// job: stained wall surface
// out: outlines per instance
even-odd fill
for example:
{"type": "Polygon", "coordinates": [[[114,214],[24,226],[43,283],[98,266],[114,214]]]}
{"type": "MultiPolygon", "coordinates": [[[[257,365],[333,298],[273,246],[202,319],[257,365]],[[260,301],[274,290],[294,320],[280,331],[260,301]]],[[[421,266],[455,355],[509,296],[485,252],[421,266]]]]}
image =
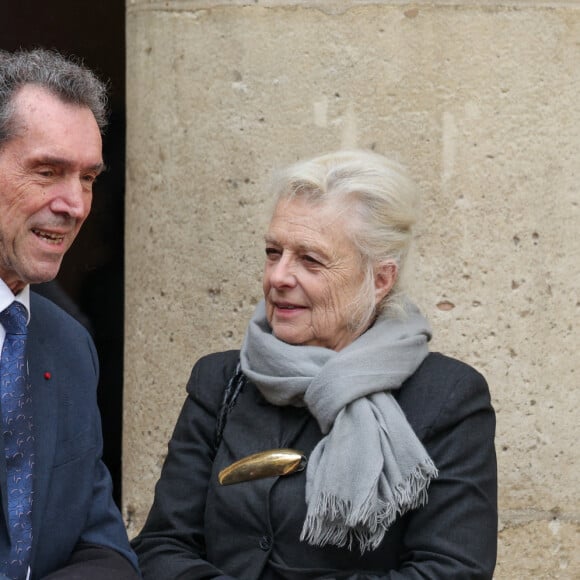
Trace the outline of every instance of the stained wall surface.
{"type": "Polygon", "coordinates": [[[372,148],[408,164],[423,192],[423,211],[409,279],[410,293],[430,318],[436,333],[431,347],[467,361],[487,376],[497,414],[500,520],[497,578],[580,578],[579,522],[580,516],[578,422],[579,393],[580,291],[580,2],[438,2],[422,3],[345,1],[127,1],[128,172],[127,177],[124,511],[131,536],[138,532],[145,519],[192,364],[204,353],[239,347],[247,321],[261,295],[262,238],[269,211],[267,186],[271,170],[294,160],[343,147],[372,148]]]}

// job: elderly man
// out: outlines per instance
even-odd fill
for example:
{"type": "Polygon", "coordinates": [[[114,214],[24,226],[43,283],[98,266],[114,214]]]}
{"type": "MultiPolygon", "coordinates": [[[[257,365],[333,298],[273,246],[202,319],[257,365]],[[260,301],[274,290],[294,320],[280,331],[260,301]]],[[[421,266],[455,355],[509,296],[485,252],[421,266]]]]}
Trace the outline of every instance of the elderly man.
{"type": "Polygon", "coordinates": [[[96,399],[98,364],[93,343],[85,330],[62,310],[29,290],[29,284],[52,280],[57,274],[64,255],[76,237],[91,208],[93,183],[103,168],[101,134],[106,124],[106,89],[90,70],[51,51],[36,50],[12,53],[0,52],[0,389],[1,431],[4,454],[0,456],[0,579],[131,579],[140,577],[120,514],[112,501],[110,476],[101,460],[102,434],[96,399]]]}

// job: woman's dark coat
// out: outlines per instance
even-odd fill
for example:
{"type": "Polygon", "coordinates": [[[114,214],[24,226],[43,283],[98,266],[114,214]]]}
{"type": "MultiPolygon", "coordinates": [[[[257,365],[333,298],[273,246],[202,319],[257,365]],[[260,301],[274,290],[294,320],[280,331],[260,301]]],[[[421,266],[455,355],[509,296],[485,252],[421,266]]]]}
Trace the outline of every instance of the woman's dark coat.
{"type": "Polygon", "coordinates": [[[295,580],[321,578],[384,579],[491,579],[496,559],[497,508],[494,440],[495,420],[486,380],[470,366],[439,354],[430,354],[417,371],[395,394],[401,407],[438,468],[440,476],[430,485],[428,505],[396,520],[378,549],[361,555],[358,548],[312,547],[299,539],[306,508],[304,496],[305,472],[283,477],[257,480],[223,487],[216,482],[219,470],[250,454],[272,448],[289,447],[303,451],[307,457],[322,436],[317,424],[306,408],[276,407],[266,402],[251,382],[244,387],[227,419],[223,437],[214,461],[216,419],[225,385],[239,360],[237,350],[204,357],[195,365],[187,389],[189,394],[175,429],[147,523],[133,543],[145,580],[189,580],[206,578],[275,579],[295,580]]]}

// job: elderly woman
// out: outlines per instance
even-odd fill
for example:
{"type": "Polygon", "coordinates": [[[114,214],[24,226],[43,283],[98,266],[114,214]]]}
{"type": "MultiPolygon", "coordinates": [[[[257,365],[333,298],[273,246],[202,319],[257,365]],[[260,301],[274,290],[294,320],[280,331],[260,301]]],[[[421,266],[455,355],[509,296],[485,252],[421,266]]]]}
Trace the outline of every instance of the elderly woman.
{"type": "Polygon", "coordinates": [[[460,579],[491,578],[495,564],[497,523],[494,436],[495,420],[485,379],[468,365],[427,350],[431,332],[426,320],[401,291],[401,278],[416,216],[417,194],[401,167],[379,155],[361,151],[338,152],[295,164],[279,175],[275,185],[275,209],[265,238],[264,297],[249,323],[241,350],[207,355],[196,364],[187,387],[188,396],[175,429],[147,522],[133,544],[146,580],[217,578],[300,580],[317,578],[460,579]]]}

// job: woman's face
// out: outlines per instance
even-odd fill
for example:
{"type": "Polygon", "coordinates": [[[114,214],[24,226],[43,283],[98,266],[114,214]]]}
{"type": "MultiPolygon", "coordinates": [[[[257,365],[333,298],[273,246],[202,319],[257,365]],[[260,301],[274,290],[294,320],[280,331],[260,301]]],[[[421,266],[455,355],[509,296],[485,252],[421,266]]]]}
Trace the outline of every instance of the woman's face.
{"type": "Polygon", "coordinates": [[[288,200],[281,200],[275,210],[266,237],[266,258],[263,281],[267,318],[275,336],[288,344],[326,347],[338,351],[350,344],[364,329],[360,329],[353,318],[353,303],[362,289],[365,277],[361,256],[349,237],[347,222],[348,212],[339,213],[326,205],[316,205],[300,198],[295,198],[288,200]]]}

